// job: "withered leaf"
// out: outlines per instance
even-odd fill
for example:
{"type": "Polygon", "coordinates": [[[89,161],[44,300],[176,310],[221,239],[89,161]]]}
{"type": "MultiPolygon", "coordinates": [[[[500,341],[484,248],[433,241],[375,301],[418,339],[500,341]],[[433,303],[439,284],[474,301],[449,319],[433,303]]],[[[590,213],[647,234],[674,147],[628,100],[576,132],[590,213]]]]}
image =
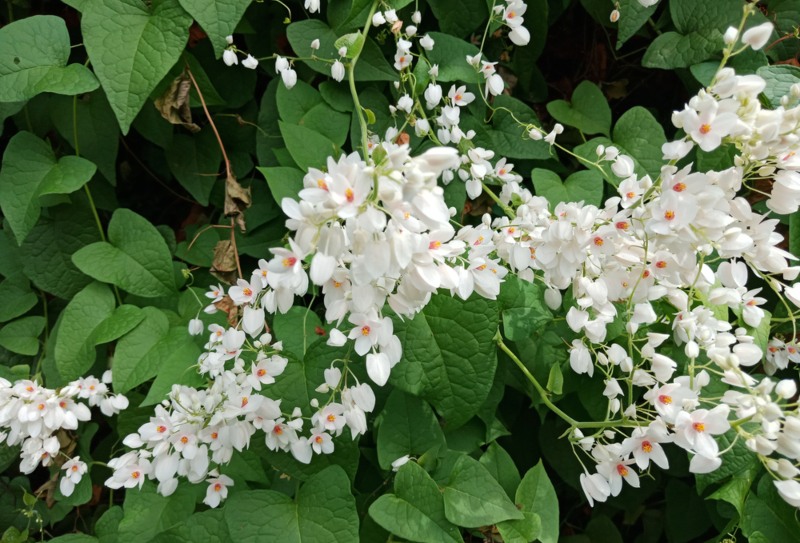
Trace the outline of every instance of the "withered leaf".
{"type": "Polygon", "coordinates": [[[236,261],[236,255],[233,245],[230,240],[221,240],[216,243],[214,250],[214,255],[212,263],[212,269],[221,272],[231,272],[237,270],[236,261]]]}
{"type": "Polygon", "coordinates": [[[155,100],[155,105],[162,117],[172,124],[181,125],[194,133],[200,131],[200,127],[196,124],[192,122],[189,100],[189,92],[191,88],[191,81],[185,71],[181,75],[175,78],[165,92],[155,100]]]}
{"type": "Polygon", "coordinates": [[[244,188],[231,173],[226,179],[226,186],[224,206],[224,214],[229,217],[234,217],[237,225],[243,233],[246,231],[246,226],[243,212],[252,204],[251,192],[250,188],[244,188]]]}

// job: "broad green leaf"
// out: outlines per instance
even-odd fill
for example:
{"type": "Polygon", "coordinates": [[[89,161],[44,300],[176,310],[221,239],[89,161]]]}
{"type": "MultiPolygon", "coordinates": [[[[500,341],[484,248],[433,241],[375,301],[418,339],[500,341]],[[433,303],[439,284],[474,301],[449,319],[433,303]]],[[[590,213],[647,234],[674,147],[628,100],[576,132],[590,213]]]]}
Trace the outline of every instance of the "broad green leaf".
{"type": "Polygon", "coordinates": [[[317,332],[322,330],[324,336],[324,330],[319,316],[308,308],[294,306],[286,313],[278,313],[274,316],[273,323],[274,334],[276,339],[283,342],[284,351],[291,353],[300,358],[304,357],[306,352],[312,343],[323,336],[317,332]]]}
{"type": "Polygon", "coordinates": [[[393,534],[410,541],[425,543],[458,543],[463,541],[458,528],[445,517],[443,498],[438,486],[426,471],[415,462],[409,462],[400,468],[394,480],[394,493],[381,495],[369,508],[369,515],[380,525],[393,534]]]}
{"type": "Polygon", "coordinates": [[[669,541],[680,541],[687,542],[700,540],[702,535],[711,527],[711,521],[705,508],[703,499],[698,496],[695,486],[682,483],[677,477],[668,481],[666,489],[665,519],[666,534],[669,541]]]}
{"type": "Polygon", "coordinates": [[[649,46],[642,60],[642,65],[649,68],[658,68],[665,69],[684,68],[705,61],[721,51],[723,47],[722,35],[717,29],[703,32],[694,31],[684,35],[674,32],[666,32],[658,36],[649,46]]]}
{"type": "Polygon", "coordinates": [[[177,134],[173,137],[171,146],[166,150],[167,163],[171,172],[179,182],[200,205],[207,206],[213,187],[219,176],[219,169],[222,156],[218,142],[210,126],[191,136],[181,134],[177,134]]]}
{"type": "Polygon", "coordinates": [[[237,540],[231,536],[224,518],[224,509],[212,509],[193,514],[178,525],[157,535],[153,543],[233,543],[237,540]]]}
{"type": "Polygon", "coordinates": [[[315,457],[308,465],[298,461],[291,455],[283,451],[273,451],[265,450],[263,457],[273,469],[293,479],[300,481],[305,481],[331,466],[337,466],[345,471],[350,481],[354,482],[360,459],[359,439],[352,440],[349,432],[345,432],[342,436],[334,439],[335,448],[333,453],[315,457]]]}
{"type": "Polygon", "coordinates": [[[550,101],[547,105],[547,111],[558,121],[567,125],[575,127],[585,134],[594,134],[598,133],[609,135],[611,126],[611,111],[603,93],[595,84],[589,81],[582,81],[575,89],[571,98],[571,103],[561,100],[550,101]]]}
{"type": "Polygon", "coordinates": [[[735,507],[740,517],[744,516],[744,509],[746,500],[750,492],[752,484],[758,472],[758,468],[754,466],[749,469],[737,473],[728,481],[707,498],[712,499],[726,501],[735,507]]]}
{"type": "Polygon", "coordinates": [[[405,455],[420,455],[439,445],[444,445],[445,441],[441,428],[431,408],[425,400],[405,393],[400,390],[394,390],[389,396],[382,413],[383,418],[377,432],[377,451],[379,464],[384,469],[389,469],[393,461],[405,455]]]}
{"type": "Polygon", "coordinates": [[[53,96],[50,108],[50,115],[60,135],[82,156],[95,163],[99,171],[112,185],[116,185],[116,165],[120,134],[113,112],[103,91],[99,89],[94,92],[77,97],[53,96]],[[78,135],[77,145],[75,141],[76,131],[78,135]]]}
{"type": "Polygon", "coordinates": [[[170,497],[165,497],[157,493],[155,484],[148,482],[142,488],[126,493],[123,507],[124,515],[119,522],[118,531],[119,541],[138,541],[142,542],[149,541],[158,534],[185,520],[194,510],[197,491],[193,485],[179,485],[178,489],[170,497]]]}
{"type": "MultiPolygon", "coordinates": [[[[625,543],[616,524],[608,517],[604,515],[593,516],[585,530],[585,535],[589,537],[592,543],[625,543]]],[[[682,541],[680,538],[674,541],[682,541]]]]}
{"type": "Polygon", "coordinates": [[[162,342],[169,332],[169,321],[162,311],[153,307],[146,307],[141,310],[145,313],[145,318],[133,329],[120,339],[116,347],[113,363],[113,389],[119,393],[123,393],[155,376],[164,357],[169,356],[169,342],[162,342]]]}
{"type": "Polygon", "coordinates": [[[71,260],[72,254],[82,247],[100,239],[97,226],[87,205],[72,204],[53,207],[48,210],[48,217],[43,217],[31,231],[20,247],[20,256],[24,264],[23,271],[37,288],[63,299],[69,300],[92,280],[78,270],[71,260]]]}
{"type": "Polygon", "coordinates": [[[546,198],[552,210],[561,202],[576,202],[583,201],[586,205],[591,204],[597,206],[601,205],[603,192],[603,179],[596,171],[585,170],[574,173],[563,183],[557,174],[549,170],[535,168],[531,173],[531,178],[533,182],[536,194],[546,198]]]}
{"type": "Polygon", "coordinates": [[[115,304],[114,296],[109,287],[101,283],[93,282],[88,285],[74,297],[63,311],[55,344],[55,363],[59,373],[64,380],[69,381],[83,375],[87,370],[93,366],[95,360],[96,330],[113,312],[115,304]]]}
{"type": "Polygon", "coordinates": [[[698,2],[694,0],[671,0],[668,4],[673,21],[680,33],[685,34],[692,32],[705,32],[715,29],[723,32],[728,26],[737,26],[743,15],[743,3],[739,0],[715,0],[711,2],[698,2]]]}
{"type": "Polygon", "coordinates": [[[411,320],[395,321],[395,332],[404,346],[402,362],[393,368],[390,382],[405,391],[423,397],[431,403],[445,420],[447,427],[452,429],[466,422],[476,414],[491,389],[497,364],[496,348],[493,339],[498,327],[498,307],[495,302],[474,296],[466,301],[444,295],[433,297],[427,306],[411,320]]]}
{"type": "Polygon", "coordinates": [[[337,466],[332,466],[308,479],[300,488],[294,501],[284,494],[268,490],[243,491],[231,496],[225,506],[224,516],[232,538],[239,543],[253,543],[265,541],[279,541],[283,543],[350,543],[358,540],[358,529],[359,523],[355,500],[350,491],[350,482],[343,470],[337,466]]]}
{"type": "Polygon", "coordinates": [[[800,27],[800,3],[796,0],[771,0],[766,8],[766,14],[768,19],[774,23],[775,27],[775,31],[768,47],[770,56],[774,60],[779,60],[792,58],[796,53],[796,40],[788,39],[780,41],[775,41],[778,37],[793,33],[794,27],[800,27]]]}
{"type": "Polygon", "coordinates": [[[618,24],[618,28],[616,48],[618,51],[626,41],[636,34],[637,31],[642,27],[658,8],[658,3],[646,8],[637,0],[619,0],[619,6],[620,18],[618,24]]]}
{"type": "Polygon", "coordinates": [[[760,534],[761,541],[778,542],[797,542],[800,531],[800,522],[797,518],[797,510],[784,501],[778,493],[771,476],[764,475],[758,485],[757,493],[750,493],[745,502],[744,511],[741,520],[742,533],[753,541],[755,535],[760,534]]]}
{"type": "Polygon", "coordinates": [[[546,385],[547,390],[559,395],[563,393],[563,385],[564,379],[560,364],[553,364],[550,368],[546,385]]]}
{"type": "Polygon", "coordinates": [[[668,141],[661,125],[648,110],[642,107],[636,106],[626,111],[618,120],[614,127],[612,138],[617,146],[632,157],[653,179],[657,179],[660,174],[661,167],[664,163],[661,147],[668,141]]]}
{"type": "Polygon", "coordinates": [[[510,455],[497,443],[493,442],[489,446],[484,454],[480,457],[479,461],[501,485],[510,499],[514,499],[514,494],[521,480],[519,472],[510,455]]]}
{"type": "Polygon", "coordinates": [[[0,58],[0,102],[17,102],[27,100],[42,92],[72,95],[90,92],[98,87],[98,82],[90,70],[81,64],[67,65],[70,49],[69,35],[64,18],[48,15],[35,15],[8,24],[0,29],[0,43],[4,44],[3,54],[0,58]]]}
{"type": "Polygon", "coordinates": [[[545,141],[534,141],[527,137],[525,127],[518,124],[517,120],[540,127],[540,122],[534,111],[524,103],[510,96],[502,95],[496,97],[493,104],[496,110],[492,118],[491,130],[481,121],[473,117],[463,116],[464,121],[471,122],[468,127],[476,130],[477,134],[474,140],[477,144],[493,149],[503,149],[504,156],[511,158],[534,159],[550,159],[550,147],[545,141]]]}
{"type": "Polygon", "coordinates": [[[334,142],[317,132],[305,127],[279,121],[279,127],[287,148],[293,159],[301,169],[306,169],[311,167],[324,168],[327,162],[327,158],[331,156],[335,158],[340,154],[340,149],[334,142]]]}
{"type": "Polygon", "coordinates": [[[329,106],[322,100],[319,92],[305,82],[300,81],[290,90],[283,85],[278,86],[276,97],[278,110],[283,121],[305,127],[315,131],[329,139],[339,146],[345,144],[350,121],[350,116],[335,110],[329,106]]]}
{"type": "MultiPolygon", "coordinates": [[[[68,498],[62,494],[59,486],[56,487],[55,498],[57,501],[73,507],[79,506],[88,503],[92,498],[92,483],[91,478],[88,473],[76,484],[71,494],[68,498]]],[[[83,537],[90,537],[88,536],[82,536],[83,537]]]]}
{"type": "Polygon", "coordinates": [[[800,255],[800,214],[795,213],[789,216],[790,223],[789,234],[789,251],[794,255],[800,255]]]}
{"type": "Polygon", "coordinates": [[[303,187],[303,178],[305,174],[302,171],[295,168],[275,167],[266,168],[258,167],[258,171],[266,178],[269,189],[275,201],[279,204],[285,198],[299,199],[298,193],[303,187]]]}
{"type": "Polygon", "coordinates": [[[179,0],[181,5],[200,25],[209,37],[211,44],[214,49],[216,58],[220,57],[227,45],[226,37],[233,34],[236,27],[252,0],[179,0]]]}
{"type": "Polygon", "coordinates": [[[85,3],[81,22],[84,44],[96,74],[105,91],[123,134],[127,134],[131,124],[151,92],[177,61],[188,39],[188,30],[193,18],[184,11],[177,0],[154,0],[148,3],[137,0],[98,0],[85,3]]]}
{"type": "Polygon", "coordinates": [[[156,377],[141,405],[143,406],[156,404],[164,400],[174,384],[178,384],[197,387],[202,386],[205,381],[198,373],[196,367],[201,350],[189,335],[185,326],[171,328],[166,336],[160,340],[140,363],[140,367],[150,365],[155,366],[156,377]]]}
{"type": "Polygon", "coordinates": [[[448,484],[444,490],[444,505],[446,518],[451,522],[457,525],[472,528],[495,524],[508,519],[524,519],[523,513],[517,509],[500,485],[483,465],[471,457],[464,455],[459,458],[452,470],[448,484]]]}
{"type": "Polygon", "coordinates": [[[5,322],[15,318],[24,314],[30,309],[36,305],[38,299],[36,295],[31,291],[28,279],[20,272],[7,278],[0,282],[0,298],[3,302],[0,306],[0,322],[5,322]]]}
{"type": "Polygon", "coordinates": [[[168,246],[159,232],[148,220],[129,210],[121,208],[114,212],[108,227],[108,242],[97,242],[83,248],[74,253],[72,259],[78,269],[97,280],[114,284],[132,294],[145,297],[168,296],[176,291],[171,255],[168,246]]]}
{"type": "Polygon", "coordinates": [[[439,65],[439,75],[436,79],[441,82],[481,83],[484,77],[474,67],[467,63],[466,56],[475,56],[479,51],[476,46],[466,41],[446,33],[436,32],[426,33],[435,41],[434,49],[426,54],[430,63],[439,65]]]}
{"type": "MultiPolygon", "coordinates": [[[[487,4],[485,0],[429,0],[428,4],[442,32],[459,37],[467,37],[481,25],[482,25],[488,16],[487,4]]],[[[462,58],[450,58],[450,62],[461,62],[462,58]]]]}
{"type": "Polygon", "coordinates": [[[109,317],[97,327],[95,340],[97,344],[107,343],[115,340],[121,337],[130,331],[135,327],[145,318],[146,314],[139,307],[129,304],[125,304],[117,307],[109,317]]]}
{"type": "Polygon", "coordinates": [[[39,342],[38,338],[45,326],[45,321],[44,317],[36,316],[32,316],[19,319],[6,324],[0,328],[0,346],[12,352],[28,356],[35,356],[39,350],[39,342]]]}
{"type": "Polygon", "coordinates": [[[559,502],[553,486],[548,477],[541,460],[526,473],[516,491],[515,502],[525,514],[525,520],[510,520],[502,523],[498,527],[503,534],[509,528],[532,539],[536,538],[543,543],[557,543],[559,536],[559,502]],[[538,516],[538,523],[534,516],[538,516]]]}
{"type": "MultiPolygon", "coordinates": [[[[294,22],[288,26],[286,34],[292,48],[299,57],[309,58],[314,54],[317,58],[333,60],[338,58],[338,51],[334,44],[338,37],[323,21],[316,19],[308,19],[294,22]],[[310,44],[314,39],[320,39],[320,48],[316,51],[312,51],[310,44]]],[[[398,79],[397,72],[386,60],[382,52],[371,38],[367,38],[355,69],[355,77],[357,81],[393,81],[398,79]]],[[[321,74],[330,75],[330,63],[317,60],[304,60],[311,68],[321,74]]]]}
{"type": "Polygon", "coordinates": [[[22,131],[16,134],[8,144],[5,151],[0,172],[0,206],[19,244],[21,244],[39,219],[41,206],[39,197],[52,194],[68,194],[81,188],[94,175],[96,168],[94,164],[84,159],[74,156],[66,156],[57,160],[49,144],[29,132],[22,131]]]}
{"type": "Polygon", "coordinates": [[[789,65],[776,65],[774,66],[765,66],[758,69],[756,73],[765,80],[767,85],[763,92],[766,97],[769,101],[772,107],[778,107],[780,104],[780,97],[790,94],[790,89],[793,84],[800,82],[800,68],[789,65]]]}

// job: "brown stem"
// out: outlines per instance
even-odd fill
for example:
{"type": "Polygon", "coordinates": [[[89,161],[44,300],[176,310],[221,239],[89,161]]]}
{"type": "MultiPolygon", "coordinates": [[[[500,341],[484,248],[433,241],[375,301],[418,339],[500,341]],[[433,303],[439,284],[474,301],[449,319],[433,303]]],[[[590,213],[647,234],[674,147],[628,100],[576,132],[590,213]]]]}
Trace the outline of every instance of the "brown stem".
{"type": "Polygon", "coordinates": [[[197,93],[205,114],[213,130],[222,154],[225,165],[227,178],[232,178],[233,176],[229,159],[227,155],[225,147],[212,117],[209,112],[205,101],[201,91],[187,63],[185,69],[197,93]]]}

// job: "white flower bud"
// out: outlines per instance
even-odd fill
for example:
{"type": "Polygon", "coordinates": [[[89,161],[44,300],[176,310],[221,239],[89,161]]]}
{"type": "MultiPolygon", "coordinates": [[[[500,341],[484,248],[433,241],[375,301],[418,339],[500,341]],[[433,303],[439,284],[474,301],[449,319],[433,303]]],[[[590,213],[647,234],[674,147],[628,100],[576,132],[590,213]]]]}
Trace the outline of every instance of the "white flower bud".
{"type": "Polygon", "coordinates": [[[750,45],[753,50],[759,50],[767,43],[773,31],[773,27],[772,23],[766,22],[745,31],[742,37],[742,42],[748,45],[750,45]]]}
{"type": "Polygon", "coordinates": [[[725,45],[730,45],[736,42],[738,38],[738,29],[732,26],[728,27],[724,34],[723,38],[725,45]]]}
{"type": "Polygon", "coordinates": [[[344,65],[340,60],[336,60],[331,67],[331,74],[332,78],[338,82],[342,81],[345,75],[345,69],[344,65]]]}
{"type": "Polygon", "coordinates": [[[251,55],[249,53],[246,58],[242,61],[242,65],[247,68],[250,69],[255,69],[258,65],[258,60],[251,55]]]}
{"type": "Polygon", "coordinates": [[[382,12],[378,11],[373,16],[372,21],[372,25],[377,27],[382,25],[386,23],[387,22],[382,12]]]}
{"type": "Polygon", "coordinates": [[[320,42],[319,39],[315,39],[311,42],[310,46],[312,50],[318,50],[320,46],[320,42]]]}

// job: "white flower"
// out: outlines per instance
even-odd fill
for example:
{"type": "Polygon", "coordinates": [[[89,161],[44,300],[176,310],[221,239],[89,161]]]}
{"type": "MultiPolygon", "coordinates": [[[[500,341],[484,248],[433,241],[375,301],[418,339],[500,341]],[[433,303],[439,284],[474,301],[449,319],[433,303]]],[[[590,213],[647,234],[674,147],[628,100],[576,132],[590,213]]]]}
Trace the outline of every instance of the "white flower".
{"type": "Polygon", "coordinates": [[[742,36],[742,43],[750,45],[753,50],[759,50],[768,42],[774,28],[772,23],[766,22],[751,28],[745,31],[742,36]]]}
{"type": "Polygon", "coordinates": [[[202,320],[195,318],[190,320],[188,327],[189,334],[194,336],[202,334],[204,328],[202,320]]]}
{"type": "Polygon", "coordinates": [[[281,78],[283,82],[287,89],[294,87],[297,82],[297,73],[292,68],[288,68],[281,72],[281,78]]]}
{"type": "Polygon", "coordinates": [[[238,64],[238,57],[235,51],[230,49],[226,49],[223,53],[223,62],[228,66],[232,66],[238,64]]]}
{"type": "Polygon", "coordinates": [[[595,500],[599,502],[605,502],[611,494],[611,488],[608,481],[600,473],[589,474],[585,472],[580,475],[579,479],[582,488],[592,508],[595,500]]]}
{"type": "Polygon", "coordinates": [[[778,491],[779,495],[788,503],[794,507],[800,508],[800,482],[793,480],[786,480],[782,481],[772,481],[778,491]]]}
{"type": "Polygon", "coordinates": [[[252,55],[248,54],[246,58],[242,61],[242,65],[247,68],[251,69],[255,69],[258,65],[258,60],[254,57],[252,55]]]}
{"type": "Polygon", "coordinates": [[[386,23],[387,22],[382,12],[378,11],[373,15],[372,20],[372,25],[377,27],[382,25],[386,23]]]}
{"type": "Polygon", "coordinates": [[[342,81],[345,75],[345,68],[342,62],[337,59],[333,64],[331,68],[331,74],[332,78],[338,82],[342,81]]]}
{"type": "Polygon", "coordinates": [[[60,480],[59,487],[63,495],[68,497],[73,493],[75,485],[79,483],[84,474],[86,474],[88,467],[86,463],[81,461],[79,455],[61,465],[65,473],[61,475],[60,480]]]}
{"type": "Polygon", "coordinates": [[[318,50],[320,47],[320,41],[318,38],[311,41],[310,48],[313,50],[318,50]]]}
{"type": "Polygon", "coordinates": [[[511,29],[508,35],[509,39],[517,46],[523,46],[527,45],[530,41],[530,32],[524,25],[520,25],[511,29]]]}
{"type": "Polygon", "coordinates": [[[403,94],[399,99],[397,103],[397,109],[405,112],[410,113],[413,107],[414,103],[413,99],[407,94],[403,94]]]}
{"type": "Polygon", "coordinates": [[[396,472],[411,459],[409,455],[405,455],[396,459],[391,463],[392,471],[396,472]]]}
{"type": "Polygon", "coordinates": [[[434,46],[434,40],[430,36],[426,34],[425,36],[421,37],[419,41],[419,45],[424,49],[428,51],[432,50],[434,46]]]}
{"type": "Polygon", "coordinates": [[[234,481],[229,477],[225,475],[220,475],[217,477],[213,477],[206,480],[209,484],[203,503],[214,509],[227,497],[228,493],[227,487],[234,486],[234,481]]]}

